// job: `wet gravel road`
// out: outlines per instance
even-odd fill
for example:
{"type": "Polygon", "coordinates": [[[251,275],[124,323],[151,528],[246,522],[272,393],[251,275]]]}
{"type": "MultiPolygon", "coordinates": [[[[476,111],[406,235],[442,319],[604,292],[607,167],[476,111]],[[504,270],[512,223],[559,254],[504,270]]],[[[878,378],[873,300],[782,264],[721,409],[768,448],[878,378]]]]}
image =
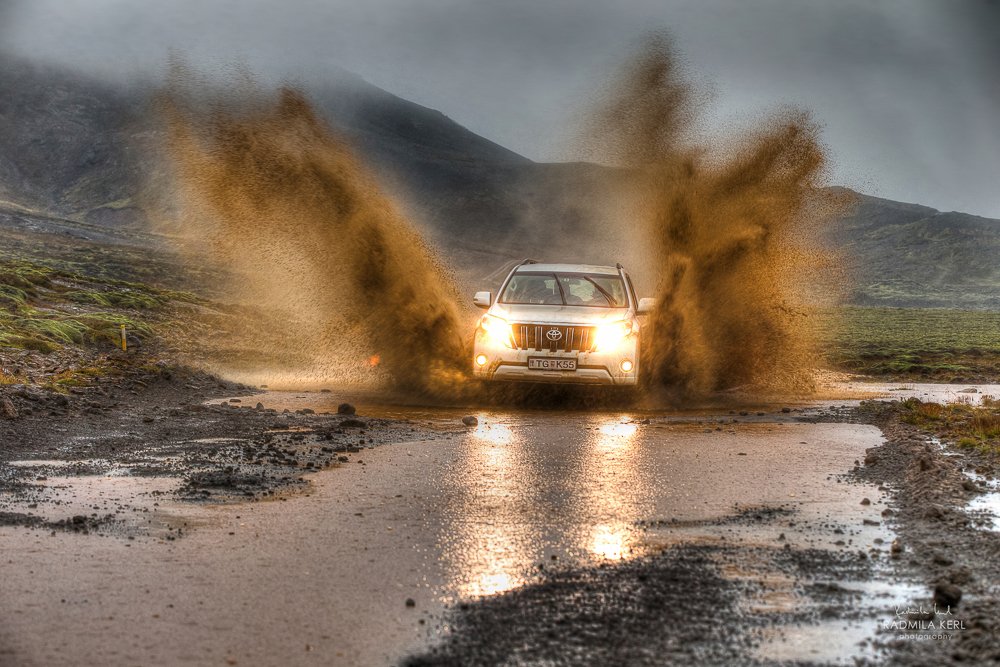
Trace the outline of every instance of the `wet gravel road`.
{"type": "MultiPolygon", "coordinates": [[[[310,474],[307,490],[259,502],[193,503],[171,494],[165,478],[124,474],[45,478],[44,483],[63,487],[68,502],[101,507],[118,504],[155,515],[169,533],[102,535],[15,526],[0,527],[0,556],[4,565],[0,636],[6,665],[141,664],[346,665],[552,662],[666,664],[692,660],[720,664],[802,660],[837,660],[866,655],[867,639],[907,587],[887,580],[884,566],[893,536],[882,520],[884,494],[873,484],[849,483],[840,477],[882,439],[877,427],[846,423],[806,423],[799,411],[738,414],[526,413],[480,412],[476,427],[461,426],[462,411],[370,407],[377,417],[404,419],[437,436],[362,450],[334,468],[310,474]]],[[[262,398],[266,407],[322,410],[328,396],[271,394],[262,398]]]]}

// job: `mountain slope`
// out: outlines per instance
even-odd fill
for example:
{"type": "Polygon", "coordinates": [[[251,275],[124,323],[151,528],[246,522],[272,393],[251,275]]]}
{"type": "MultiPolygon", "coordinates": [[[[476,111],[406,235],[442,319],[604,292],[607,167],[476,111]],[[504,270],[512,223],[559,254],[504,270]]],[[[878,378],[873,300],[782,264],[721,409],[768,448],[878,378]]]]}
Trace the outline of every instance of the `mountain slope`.
{"type": "Polygon", "coordinates": [[[831,237],[853,263],[855,287],[851,302],[863,305],[1000,309],[1000,221],[956,212],[940,212],[935,209],[857,194],[857,209],[833,225],[831,237]]]}
{"type": "MultiPolygon", "coordinates": [[[[464,282],[480,281],[506,260],[527,256],[600,262],[627,261],[638,250],[626,234],[632,226],[618,218],[626,208],[614,188],[611,169],[590,164],[537,164],[475,134],[436,111],[411,103],[342,72],[332,72],[329,81],[305,90],[322,115],[347,136],[409,216],[442,252],[464,282]]],[[[152,88],[119,88],[73,73],[3,56],[0,70],[0,228],[58,235],[63,240],[151,247],[158,241],[145,231],[148,186],[162,178],[163,165],[154,152],[163,132],[151,111],[152,88]]],[[[829,227],[829,242],[842,250],[855,281],[850,300],[855,304],[1000,309],[1000,221],[860,195],[856,208],[829,227]]]]}

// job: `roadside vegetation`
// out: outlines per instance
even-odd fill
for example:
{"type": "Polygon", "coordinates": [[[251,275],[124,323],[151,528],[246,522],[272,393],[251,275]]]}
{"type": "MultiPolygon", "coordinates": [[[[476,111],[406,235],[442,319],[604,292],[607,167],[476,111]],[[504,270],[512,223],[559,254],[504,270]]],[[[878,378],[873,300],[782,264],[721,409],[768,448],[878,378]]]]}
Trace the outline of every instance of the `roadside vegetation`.
{"type": "Polygon", "coordinates": [[[973,405],[969,402],[950,403],[945,405],[932,402],[923,402],[913,397],[900,403],[900,421],[917,426],[961,447],[971,448],[993,454],[1000,454],[1000,399],[988,396],[983,396],[979,405],[973,405]]]}
{"type": "Polygon", "coordinates": [[[840,370],[892,379],[937,382],[979,382],[1000,380],[1000,312],[935,309],[846,307],[822,311],[816,320],[819,327],[818,336],[829,364],[840,370]]]}
{"type": "MultiPolygon", "coordinates": [[[[54,368],[45,375],[63,384],[85,382],[119,352],[121,324],[127,329],[131,352],[180,352],[193,361],[227,360],[231,365],[253,367],[265,360],[258,348],[263,340],[290,357],[289,367],[309,363],[308,354],[272,339],[283,329],[264,312],[248,316],[239,307],[177,289],[150,286],[145,276],[130,280],[119,278],[126,270],[104,271],[99,257],[67,252],[48,261],[37,256],[27,259],[0,254],[0,384],[20,383],[36,373],[14,372],[19,366],[54,368]],[[32,365],[13,361],[30,351],[36,357],[32,365]],[[74,255],[84,255],[97,261],[91,264],[74,255]]],[[[824,310],[812,319],[829,368],[900,381],[955,382],[1000,382],[1000,312],[923,309],[848,307],[824,310]]],[[[183,279],[184,272],[177,266],[165,271],[158,261],[147,267],[170,284],[183,279]]],[[[151,274],[149,282],[164,283],[151,274]]]]}
{"type": "Polygon", "coordinates": [[[99,279],[29,261],[0,259],[0,384],[23,383],[31,377],[46,384],[63,387],[87,383],[89,379],[105,372],[110,355],[121,348],[121,326],[125,326],[129,343],[133,349],[155,345],[162,329],[171,325],[173,308],[176,304],[198,302],[190,293],[160,289],[137,283],[111,279],[99,279]],[[47,361],[40,362],[38,354],[47,361]]]}
{"type": "MultiPolygon", "coordinates": [[[[80,272],[60,258],[51,261],[18,259],[0,256],[0,385],[33,384],[60,390],[91,383],[98,377],[140,372],[147,364],[155,375],[163,365],[187,365],[207,370],[252,371],[267,363],[272,368],[302,368],[315,363],[310,350],[288,344],[284,332],[287,327],[272,314],[252,307],[236,305],[191,292],[152,286],[147,283],[111,277],[97,267],[82,267],[80,272]],[[121,325],[127,331],[128,353],[121,349],[121,325]]],[[[174,281],[184,272],[175,264],[171,277],[174,281]]]]}

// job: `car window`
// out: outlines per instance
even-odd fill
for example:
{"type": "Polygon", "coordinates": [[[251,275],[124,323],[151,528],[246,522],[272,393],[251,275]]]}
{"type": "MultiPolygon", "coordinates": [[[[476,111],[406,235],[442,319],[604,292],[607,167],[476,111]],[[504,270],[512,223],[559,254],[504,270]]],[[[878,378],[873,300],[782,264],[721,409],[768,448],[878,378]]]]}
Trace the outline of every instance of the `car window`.
{"type": "Polygon", "coordinates": [[[563,301],[554,274],[520,274],[514,276],[509,283],[502,298],[502,302],[514,304],[539,304],[562,305],[563,301]]]}
{"type": "Polygon", "coordinates": [[[627,296],[624,284],[619,276],[611,275],[575,273],[538,273],[518,272],[512,277],[500,298],[501,303],[515,304],[570,305],[610,308],[618,308],[627,306],[627,296]]]}

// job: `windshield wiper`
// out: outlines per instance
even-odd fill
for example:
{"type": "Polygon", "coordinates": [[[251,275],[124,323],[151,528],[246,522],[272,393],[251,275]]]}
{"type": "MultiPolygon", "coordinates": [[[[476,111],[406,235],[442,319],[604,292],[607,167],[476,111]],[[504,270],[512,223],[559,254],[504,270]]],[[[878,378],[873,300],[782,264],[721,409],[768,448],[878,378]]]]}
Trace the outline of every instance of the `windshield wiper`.
{"type": "Polygon", "coordinates": [[[592,284],[601,294],[605,298],[607,302],[609,307],[614,307],[615,302],[609,292],[608,292],[598,284],[598,283],[588,276],[583,276],[583,278],[592,284]]]}
{"type": "Polygon", "coordinates": [[[559,276],[553,273],[553,277],[555,277],[557,286],[558,286],[562,301],[562,305],[568,305],[565,292],[563,287],[562,282],[559,276]]]}

